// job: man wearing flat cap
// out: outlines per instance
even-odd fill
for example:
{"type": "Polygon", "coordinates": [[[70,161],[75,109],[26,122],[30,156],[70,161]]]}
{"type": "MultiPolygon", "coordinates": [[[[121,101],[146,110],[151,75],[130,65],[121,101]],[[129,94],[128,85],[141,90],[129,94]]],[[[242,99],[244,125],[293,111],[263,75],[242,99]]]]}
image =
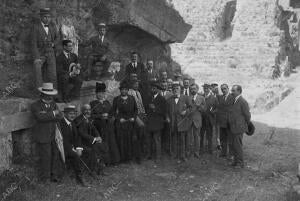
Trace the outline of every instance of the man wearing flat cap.
{"type": "Polygon", "coordinates": [[[88,57],[87,76],[88,79],[92,78],[91,77],[92,69],[94,65],[98,62],[102,63],[103,67],[104,65],[103,73],[107,72],[108,68],[109,68],[110,62],[108,58],[109,47],[109,43],[107,37],[106,38],[107,27],[105,23],[99,23],[97,26],[98,31],[98,35],[92,37],[85,43],[81,45],[86,46],[91,46],[92,50],[88,57]]]}
{"type": "Polygon", "coordinates": [[[40,10],[40,19],[37,23],[33,25],[31,36],[31,41],[34,63],[35,77],[36,87],[41,87],[43,82],[52,82],[56,88],[57,84],[56,63],[55,52],[55,47],[57,43],[58,37],[58,33],[54,24],[50,20],[50,8],[45,8],[40,10]]]}
{"type": "Polygon", "coordinates": [[[57,90],[53,88],[53,83],[43,83],[42,87],[37,88],[40,92],[40,100],[36,101],[31,105],[31,109],[33,116],[36,120],[36,124],[33,128],[33,138],[36,143],[36,146],[39,159],[38,162],[39,176],[39,180],[44,183],[50,180],[56,182],[58,181],[59,173],[58,167],[56,168],[58,164],[61,164],[60,159],[58,147],[55,140],[56,134],[56,129],[58,121],[63,118],[62,113],[58,110],[58,106],[56,104],[53,100],[53,96],[57,95],[57,90]]]}
{"type": "Polygon", "coordinates": [[[213,94],[211,90],[211,86],[208,84],[204,84],[203,87],[205,101],[206,105],[206,109],[202,116],[202,125],[200,133],[200,152],[203,153],[204,151],[204,147],[205,143],[204,139],[206,139],[207,143],[208,153],[211,154],[213,153],[213,127],[216,123],[215,116],[216,110],[218,103],[217,99],[213,94]]]}
{"type": "Polygon", "coordinates": [[[79,157],[81,157],[83,149],[81,143],[80,136],[79,138],[78,133],[76,127],[73,122],[73,121],[76,117],[77,113],[75,105],[67,105],[64,109],[64,118],[59,121],[59,125],[63,139],[64,151],[66,157],[66,161],[68,161],[75,174],[75,178],[77,183],[81,185],[85,185],[82,178],[82,174],[80,166],[81,162],[79,157]]]}

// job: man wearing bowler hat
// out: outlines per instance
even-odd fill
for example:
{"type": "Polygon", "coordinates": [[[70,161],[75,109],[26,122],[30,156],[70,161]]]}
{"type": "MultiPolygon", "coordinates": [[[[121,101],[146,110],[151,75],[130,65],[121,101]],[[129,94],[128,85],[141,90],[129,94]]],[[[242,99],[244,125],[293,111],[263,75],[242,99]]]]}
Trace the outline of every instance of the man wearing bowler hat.
{"type": "Polygon", "coordinates": [[[66,157],[66,161],[68,161],[75,174],[75,178],[77,183],[84,186],[84,183],[82,178],[82,174],[80,166],[81,163],[80,158],[82,154],[83,149],[81,143],[80,136],[79,138],[78,133],[76,127],[73,122],[77,114],[76,108],[75,105],[67,105],[64,109],[64,118],[59,121],[59,124],[61,132],[63,138],[64,152],[66,157]]]}
{"type": "Polygon", "coordinates": [[[58,34],[54,24],[51,23],[50,8],[40,9],[40,20],[33,26],[31,36],[31,40],[34,64],[36,87],[41,87],[43,82],[52,82],[56,88],[57,84],[56,63],[55,52],[55,48],[58,38],[58,34]]]}
{"type": "Polygon", "coordinates": [[[39,174],[39,178],[41,182],[46,182],[51,179],[51,181],[56,182],[58,181],[59,172],[58,171],[58,164],[61,164],[60,160],[59,151],[56,142],[55,143],[56,128],[58,121],[63,118],[62,113],[58,110],[58,106],[56,104],[53,100],[53,96],[57,95],[57,90],[53,88],[53,83],[43,83],[42,87],[37,88],[40,92],[40,100],[34,102],[31,106],[31,110],[34,117],[36,121],[36,124],[33,128],[33,138],[36,143],[37,152],[39,157],[38,164],[39,174]]]}
{"type": "Polygon", "coordinates": [[[148,116],[147,128],[148,134],[150,141],[149,146],[150,144],[150,152],[154,160],[159,160],[161,157],[161,136],[162,132],[161,132],[164,127],[164,123],[166,118],[166,101],[164,97],[159,93],[162,89],[158,81],[153,81],[150,83],[151,89],[151,99],[146,107],[146,109],[148,116]]]}
{"type": "Polygon", "coordinates": [[[92,69],[93,65],[97,62],[101,62],[104,67],[103,72],[103,73],[107,72],[108,68],[109,68],[110,62],[108,58],[109,47],[109,43],[107,37],[106,38],[107,27],[105,23],[99,23],[97,26],[98,31],[98,35],[95,36],[90,38],[83,46],[90,46],[92,47],[92,51],[89,56],[88,58],[87,73],[87,79],[89,80],[91,77],[92,69]]]}

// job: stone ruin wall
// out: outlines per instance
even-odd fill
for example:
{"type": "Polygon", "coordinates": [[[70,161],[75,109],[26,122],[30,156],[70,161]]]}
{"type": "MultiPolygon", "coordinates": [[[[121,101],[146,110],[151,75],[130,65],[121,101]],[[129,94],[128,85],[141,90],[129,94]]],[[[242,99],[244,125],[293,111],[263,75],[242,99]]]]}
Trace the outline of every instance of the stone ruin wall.
{"type": "Polygon", "coordinates": [[[240,69],[243,71],[250,71],[258,76],[270,78],[273,70],[272,66],[283,61],[278,62],[276,59],[278,55],[285,58],[285,52],[281,45],[284,43],[284,33],[276,26],[278,14],[278,10],[275,0],[236,0],[236,11],[231,24],[233,27],[232,35],[224,39],[224,15],[226,3],[233,1],[228,0],[203,0],[199,1],[187,0],[169,0],[174,6],[193,27],[187,38],[183,44],[178,44],[172,45],[172,52],[174,59],[184,66],[186,60],[191,59],[187,56],[182,59],[182,54],[196,56],[200,64],[206,66],[207,68],[212,67],[226,68],[228,67],[240,69]]]}

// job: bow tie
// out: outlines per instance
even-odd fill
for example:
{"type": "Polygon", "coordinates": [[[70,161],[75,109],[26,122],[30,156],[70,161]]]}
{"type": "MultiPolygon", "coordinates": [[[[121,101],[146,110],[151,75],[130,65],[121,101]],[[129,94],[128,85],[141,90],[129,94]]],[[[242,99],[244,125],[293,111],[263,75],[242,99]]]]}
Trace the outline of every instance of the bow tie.
{"type": "Polygon", "coordinates": [[[45,24],[44,27],[49,27],[49,25],[47,24],[45,24]]]}

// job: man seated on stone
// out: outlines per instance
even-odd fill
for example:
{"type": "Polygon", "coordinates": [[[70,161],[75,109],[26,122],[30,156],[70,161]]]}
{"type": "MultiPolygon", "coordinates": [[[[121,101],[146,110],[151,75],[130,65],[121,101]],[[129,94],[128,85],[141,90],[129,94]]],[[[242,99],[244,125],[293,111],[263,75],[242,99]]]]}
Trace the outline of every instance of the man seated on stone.
{"type": "Polygon", "coordinates": [[[92,75],[92,70],[94,66],[98,62],[102,63],[103,69],[103,73],[106,73],[110,65],[110,62],[108,58],[109,47],[109,43],[107,38],[106,36],[107,28],[105,23],[99,23],[97,29],[98,27],[98,35],[95,36],[91,38],[84,44],[81,45],[86,46],[91,46],[92,50],[88,58],[87,75],[87,80],[90,80],[92,75]]]}
{"type": "Polygon", "coordinates": [[[67,164],[69,163],[75,174],[76,182],[79,184],[84,186],[80,164],[81,164],[80,157],[81,157],[83,148],[82,147],[80,138],[77,131],[76,127],[73,122],[75,118],[77,113],[76,111],[76,107],[73,105],[67,105],[64,109],[64,118],[59,121],[59,125],[63,139],[64,152],[65,154],[67,164]]]}
{"type": "Polygon", "coordinates": [[[83,146],[83,156],[91,170],[96,172],[96,174],[101,175],[105,175],[104,172],[105,163],[108,161],[108,150],[107,146],[103,143],[99,133],[95,126],[93,124],[91,120],[91,106],[88,104],[84,104],[81,110],[82,114],[77,117],[74,121],[75,124],[83,146]]]}
{"type": "Polygon", "coordinates": [[[61,101],[65,102],[69,102],[73,99],[81,97],[80,96],[80,91],[82,84],[82,76],[80,64],[78,62],[78,58],[76,54],[72,53],[73,45],[72,41],[70,40],[63,40],[62,44],[63,48],[63,51],[57,56],[56,61],[57,70],[58,86],[58,90],[62,100],[61,101]]]}
{"type": "Polygon", "coordinates": [[[129,77],[131,73],[137,74],[137,78],[140,79],[141,79],[141,75],[145,72],[145,68],[144,64],[138,61],[138,53],[136,52],[132,52],[131,55],[131,62],[126,66],[125,70],[125,74],[126,78],[130,78],[129,77]]]}

